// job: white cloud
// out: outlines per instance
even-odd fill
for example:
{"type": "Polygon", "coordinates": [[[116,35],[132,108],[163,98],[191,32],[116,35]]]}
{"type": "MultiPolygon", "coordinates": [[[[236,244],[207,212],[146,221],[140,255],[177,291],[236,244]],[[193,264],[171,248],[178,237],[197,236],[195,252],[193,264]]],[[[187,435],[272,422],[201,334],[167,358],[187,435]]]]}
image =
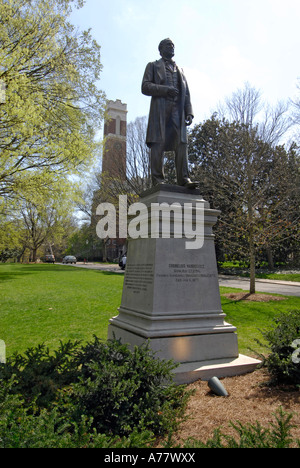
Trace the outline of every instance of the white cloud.
{"type": "Polygon", "coordinates": [[[210,117],[212,113],[215,109],[212,108],[212,104],[218,100],[218,92],[217,88],[215,84],[210,77],[210,76],[196,68],[184,67],[184,72],[187,79],[190,91],[193,108],[195,116],[195,122],[198,122],[210,117]]]}
{"type": "Polygon", "coordinates": [[[270,13],[275,14],[279,19],[283,20],[284,17],[292,17],[297,14],[299,19],[300,11],[300,4],[299,0],[265,0],[267,4],[267,9],[268,9],[270,13]]]}
{"type": "Polygon", "coordinates": [[[251,72],[251,63],[246,57],[242,55],[237,46],[227,46],[221,50],[221,53],[219,59],[219,66],[226,74],[230,73],[235,76],[237,76],[237,80],[241,76],[251,72]]]}

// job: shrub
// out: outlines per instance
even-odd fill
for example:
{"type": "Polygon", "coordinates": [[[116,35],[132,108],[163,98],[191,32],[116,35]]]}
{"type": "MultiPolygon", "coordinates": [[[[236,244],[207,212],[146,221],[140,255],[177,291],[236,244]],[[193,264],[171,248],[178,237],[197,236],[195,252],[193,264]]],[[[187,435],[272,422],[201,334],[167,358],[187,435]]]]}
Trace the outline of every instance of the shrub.
{"type": "Polygon", "coordinates": [[[82,424],[82,415],[90,421],[93,430],[109,435],[128,436],[135,431],[149,431],[159,435],[175,428],[179,418],[183,415],[189,393],[181,386],[175,386],[172,382],[172,370],[176,367],[172,361],[162,361],[155,357],[148,344],[135,348],[133,352],[126,346],[117,341],[100,341],[96,336],[93,341],[80,348],[78,342],[63,344],[51,355],[48,348],[42,345],[27,351],[24,356],[16,355],[9,359],[6,365],[0,365],[0,384],[10,381],[15,376],[14,384],[10,388],[10,395],[21,395],[23,400],[22,405],[37,416],[42,414],[45,407],[50,412],[55,408],[55,418],[60,417],[64,418],[76,426],[82,424]]]}
{"type": "Polygon", "coordinates": [[[77,410],[93,418],[94,424],[98,432],[109,432],[113,434],[124,435],[130,434],[134,428],[149,429],[158,435],[175,428],[178,418],[183,415],[188,395],[183,386],[175,386],[172,382],[172,370],[176,367],[172,361],[164,361],[157,359],[148,344],[136,348],[131,352],[127,346],[117,341],[108,341],[104,343],[95,337],[94,342],[89,344],[78,353],[78,365],[81,369],[80,381],[73,386],[73,397],[77,410]]]}
{"type": "Polygon", "coordinates": [[[274,324],[270,330],[263,331],[262,334],[267,342],[267,347],[270,351],[269,355],[265,358],[265,364],[275,383],[284,383],[296,385],[300,385],[300,364],[299,359],[295,359],[295,348],[292,344],[300,338],[300,314],[299,310],[294,310],[287,313],[283,313],[275,318],[274,324]]]}
{"type": "Polygon", "coordinates": [[[12,378],[11,381],[5,382],[0,388],[0,448],[133,448],[142,448],[151,445],[154,439],[153,434],[149,431],[144,431],[141,433],[135,430],[127,437],[109,436],[105,434],[99,434],[92,427],[92,421],[83,415],[77,423],[71,420],[68,414],[62,415],[58,408],[46,409],[39,410],[33,405],[28,407],[24,404],[24,400],[18,395],[11,394],[11,388],[16,382],[12,378]]]}
{"type": "Polygon", "coordinates": [[[79,346],[80,342],[76,341],[72,343],[70,341],[65,344],[61,343],[58,349],[51,355],[49,349],[43,344],[34,348],[30,348],[22,355],[17,353],[7,359],[6,365],[0,365],[0,381],[9,381],[15,375],[14,385],[10,388],[12,393],[22,395],[26,404],[30,404],[35,400],[38,407],[46,407],[54,401],[57,396],[57,391],[67,385],[77,380],[79,374],[77,364],[75,360],[76,352],[79,346]]]}

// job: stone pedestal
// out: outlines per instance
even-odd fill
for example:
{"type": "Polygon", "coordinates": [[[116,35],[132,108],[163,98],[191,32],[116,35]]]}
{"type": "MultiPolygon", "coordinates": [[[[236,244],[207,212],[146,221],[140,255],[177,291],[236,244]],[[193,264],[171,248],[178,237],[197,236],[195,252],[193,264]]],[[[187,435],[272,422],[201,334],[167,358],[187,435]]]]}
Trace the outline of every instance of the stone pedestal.
{"type": "Polygon", "coordinates": [[[181,365],[174,371],[174,380],[178,383],[189,383],[198,379],[208,380],[212,376],[222,377],[244,373],[254,370],[259,361],[239,355],[236,328],[226,322],[221,305],[214,241],[212,229],[220,212],[211,209],[197,190],[190,190],[174,186],[165,185],[156,187],[142,194],[140,201],[149,208],[140,219],[142,233],[148,227],[148,238],[129,239],[122,300],[118,315],[110,321],[108,339],[117,338],[133,347],[149,340],[151,347],[161,359],[172,359],[181,365]],[[155,217],[151,213],[151,207],[160,205],[166,207],[176,203],[174,214],[170,216],[170,231],[162,219],[154,224],[155,217]],[[191,239],[194,231],[201,233],[203,246],[195,250],[191,239]],[[203,223],[203,230],[196,224],[203,223]],[[189,219],[192,223],[185,222],[189,219]]]}

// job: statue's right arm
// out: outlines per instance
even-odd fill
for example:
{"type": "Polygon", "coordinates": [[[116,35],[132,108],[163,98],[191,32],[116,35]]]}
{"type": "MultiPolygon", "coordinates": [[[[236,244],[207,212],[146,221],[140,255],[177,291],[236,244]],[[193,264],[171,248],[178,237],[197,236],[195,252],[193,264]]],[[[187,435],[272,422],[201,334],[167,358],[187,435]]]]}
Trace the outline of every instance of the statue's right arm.
{"type": "Polygon", "coordinates": [[[154,72],[154,63],[149,63],[146,68],[142,84],[142,93],[145,95],[155,97],[167,97],[169,88],[168,86],[155,83],[154,72]]]}

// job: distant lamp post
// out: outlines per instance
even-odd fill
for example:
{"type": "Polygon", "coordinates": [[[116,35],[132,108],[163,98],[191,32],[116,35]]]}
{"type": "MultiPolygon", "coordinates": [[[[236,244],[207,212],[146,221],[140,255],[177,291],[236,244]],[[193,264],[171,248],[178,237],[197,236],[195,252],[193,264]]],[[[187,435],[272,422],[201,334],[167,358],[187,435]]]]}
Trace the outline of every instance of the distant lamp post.
{"type": "MultiPolygon", "coordinates": [[[[87,249],[87,253],[88,253],[88,249],[89,241],[87,238],[86,243],[87,249]]],[[[84,263],[88,263],[88,255],[87,256],[84,263]]]]}

